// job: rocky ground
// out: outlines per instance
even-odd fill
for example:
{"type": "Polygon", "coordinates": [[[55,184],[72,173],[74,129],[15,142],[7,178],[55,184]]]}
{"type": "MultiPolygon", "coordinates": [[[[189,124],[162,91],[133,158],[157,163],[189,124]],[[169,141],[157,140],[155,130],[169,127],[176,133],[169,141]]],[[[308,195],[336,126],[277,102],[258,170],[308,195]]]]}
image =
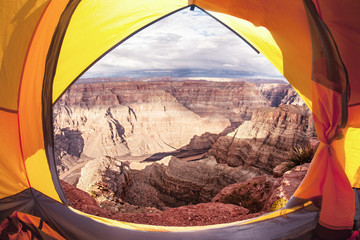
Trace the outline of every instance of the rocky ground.
{"type": "Polygon", "coordinates": [[[269,175],[265,175],[257,176],[246,181],[230,185],[224,188],[209,202],[183,206],[175,208],[168,208],[162,211],[156,208],[135,206],[119,200],[115,209],[113,202],[108,204],[104,201],[100,205],[90,194],[75,187],[63,181],[61,182],[66,196],[72,207],[84,212],[95,215],[122,221],[146,224],[168,226],[198,226],[223,223],[234,222],[259,216],[266,212],[282,207],[294,192],[308,170],[309,163],[295,167],[291,170],[284,173],[283,177],[275,178],[269,175]]]}

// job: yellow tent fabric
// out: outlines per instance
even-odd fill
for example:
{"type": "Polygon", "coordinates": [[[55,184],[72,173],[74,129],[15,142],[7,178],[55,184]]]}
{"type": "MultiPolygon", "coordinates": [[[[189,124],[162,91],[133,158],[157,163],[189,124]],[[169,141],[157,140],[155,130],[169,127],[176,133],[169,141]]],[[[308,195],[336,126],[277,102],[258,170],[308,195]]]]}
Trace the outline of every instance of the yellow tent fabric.
{"type": "Polygon", "coordinates": [[[10,1],[0,1],[0,43],[2,47],[0,49],[0,67],[1,65],[0,76],[1,85],[0,92],[0,108],[4,108],[15,111],[17,110],[18,89],[19,87],[24,61],[26,57],[28,47],[41,16],[47,4],[48,0],[44,1],[31,1],[21,0],[16,2],[10,1]]]}
{"type": "Polygon", "coordinates": [[[225,0],[220,2],[216,0],[143,0],[139,1],[121,0],[61,0],[53,1],[45,0],[27,1],[0,1],[0,80],[0,221],[11,210],[35,211],[37,215],[48,219],[57,231],[67,236],[78,236],[73,232],[66,235],[64,229],[72,229],[68,226],[71,221],[62,219],[62,213],[56,210],[65,207],[66,201],[58,179],[54,160],[52,130],[52,105],[73,82],[103,55],[135,33],[153,22],[190,5],[195,5],[206,11],[243,37],[273,63],[299,93],[312,110],[317,133],[321,143],[305,179],[287,206],[292,207],[299,201],[323,199],[319,222],[322,227],[334,230],[348,230],[352,228],[354,213],[354,195],[351,187],[360,188],[360,148],[356,141],[360,138],[360,71],[359,67],[360,41],[360,2],[347,0],[341,2],[341,9],[337,0],[311,0],[295,1],[277,0],[265,2],[258,0],[225,0]],[[33,202],[36,195],[38,200],[33,202]]]}

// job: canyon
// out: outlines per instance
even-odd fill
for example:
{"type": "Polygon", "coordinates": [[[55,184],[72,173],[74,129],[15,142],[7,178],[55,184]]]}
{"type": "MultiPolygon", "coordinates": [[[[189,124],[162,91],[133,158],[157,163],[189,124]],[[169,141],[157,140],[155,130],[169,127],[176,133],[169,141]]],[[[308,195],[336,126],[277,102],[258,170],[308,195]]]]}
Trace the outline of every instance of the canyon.
{"type": "Polygon", "coordinates": [[[260,81],[254,82],[244,80],[219,82],[202,80],[160,78],[162,79],[114,81],[107,79],[94,80],[73,85],[57,102],[53,108],[55,151],[58,172],[61,179],[90,194],[105,215],[104,211],[117,212],[129,211],[138,214],[161,214],[171,210],[194,206],[195,212],[205,207],[225,209],[229,212],[238,211],[241,216],[251,216],[270,209],[273,204],[282,196],[276,188],[280,186],[282,175],[295,166],[290,160],[293,155],[293,149],[308,149],[309,141],[316,137],[311,113],[294,89],[288,83],[260,81]],[[254,210],[246,201],[236,209],[227,205],[235,203],[226,198],[216,196],[225,191],[226,196],[230,195],[229,186],[258,185],[244,195],[257,196],[259,191],[263,193],[254,210]],[[264,201],[269,197],[274,202],[264,201]]]}

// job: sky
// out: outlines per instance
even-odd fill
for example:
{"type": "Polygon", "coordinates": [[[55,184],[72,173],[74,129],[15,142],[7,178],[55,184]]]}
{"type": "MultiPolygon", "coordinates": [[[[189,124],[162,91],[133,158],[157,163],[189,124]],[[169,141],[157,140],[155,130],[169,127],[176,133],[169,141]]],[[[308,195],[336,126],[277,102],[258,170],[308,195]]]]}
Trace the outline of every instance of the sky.
{"type": "Polygon", "coordinates": [[[252,78],[282,78],[282,76],[265,57],[257,53],[237,36],[221,24],[200,10],[196,8],[194,12],[188,9],[178,12],[148,27],[127,40],[105,56],[88,70],[81,78],[104,77],[118,77],[122,76],[133,77],[166,76],[179,77],[220,77],[239,78],[243,77],[252,78]]]}

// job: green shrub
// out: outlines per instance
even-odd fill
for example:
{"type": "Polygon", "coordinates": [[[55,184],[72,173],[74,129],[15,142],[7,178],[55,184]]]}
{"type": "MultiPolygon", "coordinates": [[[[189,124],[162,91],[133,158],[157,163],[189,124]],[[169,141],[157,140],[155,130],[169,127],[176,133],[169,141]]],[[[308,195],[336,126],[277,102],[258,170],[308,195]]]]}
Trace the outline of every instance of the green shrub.
{"type": "Polygon", "coordinates": [[[94,190],[90,190],[90,193],[89,193],[91,196],[92,197],[95,199],[97,198],[97,194],[94,190]]]}
{"type": "Polygon", "coordinates": [[[312,159],[314,155],[314,151],[311,149],[307,149],[303,147],[294,147],[290,150],[292,151],[292,156],[289,160],[295,164],[295,166],[300,165],[311,162],[312,159]]]}

